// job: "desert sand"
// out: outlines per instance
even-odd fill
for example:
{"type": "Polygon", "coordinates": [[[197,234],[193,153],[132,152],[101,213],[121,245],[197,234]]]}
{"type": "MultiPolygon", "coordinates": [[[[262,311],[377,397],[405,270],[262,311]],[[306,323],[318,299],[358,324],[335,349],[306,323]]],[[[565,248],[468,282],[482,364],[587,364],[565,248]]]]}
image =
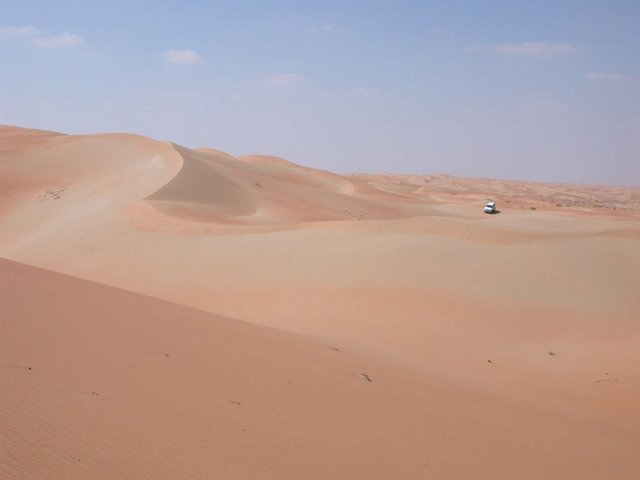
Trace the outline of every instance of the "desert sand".
{"type": "Polygon", "coordinates": [[[72,135],[0,126],[0,477],[9,479],[152,478],[360,479],[364,478],[505,479],[640,479],[640,187],[572,185],[414,174],[334,174],[263,155],[237,157],[211,148],[191,149],[130,134],[72,135]],[[496,201],[500,214],[486,215],[481,211],[488,198],[496,201]]]}

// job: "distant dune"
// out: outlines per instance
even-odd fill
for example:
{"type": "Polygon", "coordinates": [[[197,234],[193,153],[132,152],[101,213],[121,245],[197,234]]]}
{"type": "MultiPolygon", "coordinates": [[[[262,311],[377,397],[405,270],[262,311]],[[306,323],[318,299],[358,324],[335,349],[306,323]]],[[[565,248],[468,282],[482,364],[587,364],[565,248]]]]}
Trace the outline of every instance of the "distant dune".
{"type": "Polygon", "coordinates": [[[640,187],[593,186],[407,174],[338,174],[297,165],[281,158],[257,155],[238,157],[210,148],[191,149],[130,134],[71,135],[0,126],[0,401],[0,477],[5,478],[243,478],[637,479],[640,475],[640,250],[640,187]],[[497,202],[499,214],[485,215],[482,210],[489,198],[497,202]]]}

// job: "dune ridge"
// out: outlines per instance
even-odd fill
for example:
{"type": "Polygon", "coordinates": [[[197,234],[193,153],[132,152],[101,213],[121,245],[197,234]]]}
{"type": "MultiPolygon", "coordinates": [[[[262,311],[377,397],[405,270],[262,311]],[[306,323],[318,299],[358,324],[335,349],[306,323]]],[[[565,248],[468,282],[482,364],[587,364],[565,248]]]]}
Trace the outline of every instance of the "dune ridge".
{"type": "Polygon", "coordinates": [[[206,149],[192,150],[174,144],[175,151],[182,157],[182,168],[172,180],[146,199],[149,204],[162,213],[176,219],[175,228],[179,232],[181,220],[201,223],[235,225],[291,225],[311,222],[405,217],[426,214],[429,210],[421,202],[408,200],[395,193],[387,193],[371,188],[365,183],[332,173],[299,166],[281,159],[264,156],[248,156],[236,158],[206,149]]]}

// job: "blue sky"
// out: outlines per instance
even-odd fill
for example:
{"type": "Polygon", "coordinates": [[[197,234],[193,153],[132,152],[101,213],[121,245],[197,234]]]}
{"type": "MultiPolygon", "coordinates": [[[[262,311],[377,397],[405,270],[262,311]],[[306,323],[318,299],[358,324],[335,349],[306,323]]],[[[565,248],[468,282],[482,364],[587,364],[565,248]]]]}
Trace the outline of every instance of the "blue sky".
{"type": "Polygon", "coordinates": [[[236,155],[258,153],[279,155],[297,163],[343,172],[407,172],[607,184],[640,184],[640,3],[636,1],[348,1],[94,1],[63,0],[55,1],[4,0],[0,1],[0,123],[75,133],[126,131],[193,147],[212,146],[236,155]]]}

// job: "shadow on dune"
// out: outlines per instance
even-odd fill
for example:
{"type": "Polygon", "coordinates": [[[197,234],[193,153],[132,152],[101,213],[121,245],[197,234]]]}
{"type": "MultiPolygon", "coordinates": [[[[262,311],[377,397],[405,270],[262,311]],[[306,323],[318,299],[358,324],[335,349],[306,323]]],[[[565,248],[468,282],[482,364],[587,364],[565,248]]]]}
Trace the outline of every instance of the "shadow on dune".
{"type": "Polygon", "coordinates": [[[428,202],[424,198],[414,197],[375,188],[364,181],[325,171],[301,166],[275,157],[253,156],[235,158],[223,152],[207,149],[194,150],[173,144],[175,150],[182,158],[182,167],[175,177],[154,193],[146,198],[147,202],[158,211],[180,221],[215,224],[244,225],[277,225],[331,221],[349,221],[406,218],[430,214],[428,202]]]}

